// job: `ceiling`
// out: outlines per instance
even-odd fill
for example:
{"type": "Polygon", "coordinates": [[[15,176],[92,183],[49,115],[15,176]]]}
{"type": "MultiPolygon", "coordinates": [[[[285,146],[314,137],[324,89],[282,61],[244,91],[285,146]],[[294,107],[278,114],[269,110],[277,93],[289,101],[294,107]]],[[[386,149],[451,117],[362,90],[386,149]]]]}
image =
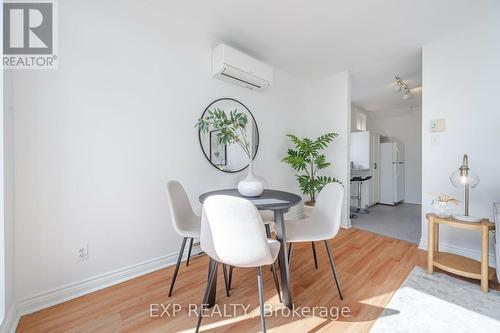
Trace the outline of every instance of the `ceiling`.
{"type": "Polygon", "coordinates": [[[305,0],[212,0],[208,1],[186,0],[163,2],[169,11],[186,18],[186,24],[198,26],[218,38],[298,77],[308,80],[318,79],[346,69],[352,72],[352,99],[354,103],[370,111],[399,108],[406,106],[420,104],[420,96],[405,101],[391,89],[391,83],[396,73],[413,89],[421,85],[421,49],[423,45],[481,24],[500,18],[500,0],[305,0]]]}
{"type": "Polygon", "coordinates": [[[351,98],[353,103],[361,107],[367,111],[380,111],[399,110],[403,112],[411,107],[417,107],[421,106],[422,96],[422,51],[419,49],[410,54],[399,56],[389,57],[377,64],[373,63],[369,64],[365,67],[352,72],[351,85],[351,98]],[[393,90],[393,83],[395,75],[398,75],[407,85],[411,92],[411,99],[404,100],[402,94],[393,90]]]}

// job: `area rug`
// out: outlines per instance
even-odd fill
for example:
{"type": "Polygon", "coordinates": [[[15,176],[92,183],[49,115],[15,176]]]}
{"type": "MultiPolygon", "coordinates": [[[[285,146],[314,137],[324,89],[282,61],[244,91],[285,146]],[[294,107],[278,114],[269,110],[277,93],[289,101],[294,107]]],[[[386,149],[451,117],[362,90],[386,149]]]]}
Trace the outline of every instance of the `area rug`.
{"type": "Polygon", "coordinates": [[[487,293],[483,293],[478,285],[440,273],[429,274],[423,269],[416,266],[411,273],[393,296],[383,312],[371,330],[370,333],[405,332],[450,332],[457,333],[462,332],[475,333],[500,332],[500,292],[491,290],[487,293]]]}

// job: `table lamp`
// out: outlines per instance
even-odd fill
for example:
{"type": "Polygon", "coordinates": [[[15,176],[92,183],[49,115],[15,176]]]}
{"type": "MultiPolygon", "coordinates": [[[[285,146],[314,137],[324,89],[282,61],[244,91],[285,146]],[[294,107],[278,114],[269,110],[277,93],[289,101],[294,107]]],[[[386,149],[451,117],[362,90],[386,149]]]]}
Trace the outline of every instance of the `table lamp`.
{"type": "Polygon", "coordinates": [[[477,222],[481,221],[481,218],[475,217],[469,215],[469,194],[470,188],[474,188],[478,185],[480,180],[478,176],[470,172],[468,165],[468,157],[465,153],[463,157],[463,162],[459,169],[450,175],[450,179],[452,183],[455,187],[464,187],[464,197],[465,215],[454,215],[453,217],[456,219],[469,222],[477,222]]]}

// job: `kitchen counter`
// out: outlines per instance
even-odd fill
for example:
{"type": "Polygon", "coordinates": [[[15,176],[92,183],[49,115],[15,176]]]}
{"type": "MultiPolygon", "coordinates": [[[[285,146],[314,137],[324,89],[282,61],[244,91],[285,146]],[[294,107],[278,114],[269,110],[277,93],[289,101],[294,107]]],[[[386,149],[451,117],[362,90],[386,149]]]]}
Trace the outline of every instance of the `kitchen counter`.
{"type": "Polygon", "coordinates": [[[365,176],[370,175],[370,169],[350,169],[350,173],[351,179],[354,176],[365,176]]]}

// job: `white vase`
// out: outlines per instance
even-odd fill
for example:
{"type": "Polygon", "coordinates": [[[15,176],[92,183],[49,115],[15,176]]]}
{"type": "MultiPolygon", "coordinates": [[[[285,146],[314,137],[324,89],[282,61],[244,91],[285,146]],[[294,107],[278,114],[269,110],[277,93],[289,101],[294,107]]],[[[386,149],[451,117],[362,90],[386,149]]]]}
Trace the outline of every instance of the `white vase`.
{"type": "Polygon", "coordinates": [[[261,195],[264,189],[264,186],[261,180],[254,174],[253,169],[253,160],[250,159],[248,166],[248,173],[246,177],[238,183],[237,188],[239,193],[244,196],[249,197],[255,197],[261,195]]]}

